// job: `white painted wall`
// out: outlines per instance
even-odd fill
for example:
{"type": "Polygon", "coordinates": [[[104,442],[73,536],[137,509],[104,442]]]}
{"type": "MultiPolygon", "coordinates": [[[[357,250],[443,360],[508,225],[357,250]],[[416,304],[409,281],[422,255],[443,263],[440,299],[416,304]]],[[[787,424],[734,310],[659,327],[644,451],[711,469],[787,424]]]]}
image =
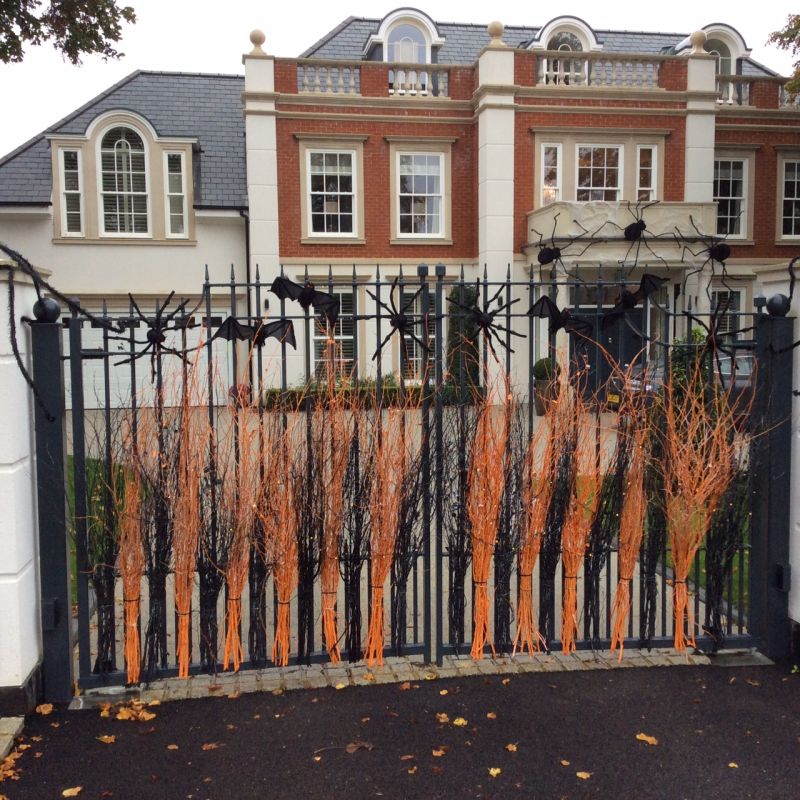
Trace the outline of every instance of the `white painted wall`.
{"type": "MultiPolygon", "coordinates": [[[[0,303],[0,400],[0,504],[2,523],[0,527],[0,687],[20,687],[41,659],[41,639],[39,621],[39,602],[33,424],[33,406],[31,394],[19,371],[13,355],[9,334],[6,269],[0,269],[3,297],[0,303]]],[[[16,317],[31,315],[35,294],[29,281],[15,271],[16,317]]],[[[29,332],[27,326],[17,325],[17,341],[24,361],[30,371],[29,346],[29,332]]]]}

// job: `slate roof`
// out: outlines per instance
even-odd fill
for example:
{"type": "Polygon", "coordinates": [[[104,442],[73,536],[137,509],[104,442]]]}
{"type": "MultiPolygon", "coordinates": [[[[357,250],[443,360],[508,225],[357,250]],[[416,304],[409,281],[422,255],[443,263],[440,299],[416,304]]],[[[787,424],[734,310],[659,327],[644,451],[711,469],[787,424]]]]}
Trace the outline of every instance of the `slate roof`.
{"type": "Polygon", "coordinates": [[[132,111],[146,118],[160,136],[195,138],[200,146],[199,162],[194,166],[199,185],[195,186],[195,205],[200,207],[241,208],[247,207],[245,149],[245,131],[241,100],[244,83],[242,76],[137,71],[69,115],[0,160],[0,204],[49,204],[51,200],[51,166],[49,142],[45,138],[45,134],[84,134],[88,125],[101,113],[112,110],[132,111]]]}
{"type": "MultiPolygon", "coordinates": [[[[324,37],[302,53],[300,57],[327,59],[358,60],[363,57],[364,48],[370,35],[377,34],[382,19],[349,17],[324,37]]],[[[437,29],[446,42],[438,50],[438,62],[444,64],[469,65],[476,61],[480,52],[490,41],[485,24],[471,24],[436,22],[437,29]]],[[[674,33],[598,30],[593,31],[605,51],[616,53],[658,54],[672,52],[679,43],[688,37],[689,33],[674,33]]],[[[526,47],[539,32],[540,27],[506,26],[502,39],[511,47],[526,47]]],[[[750,59],[743,59],[743,71],[745,75],[774,75],[775,73],[750,59]]]]}

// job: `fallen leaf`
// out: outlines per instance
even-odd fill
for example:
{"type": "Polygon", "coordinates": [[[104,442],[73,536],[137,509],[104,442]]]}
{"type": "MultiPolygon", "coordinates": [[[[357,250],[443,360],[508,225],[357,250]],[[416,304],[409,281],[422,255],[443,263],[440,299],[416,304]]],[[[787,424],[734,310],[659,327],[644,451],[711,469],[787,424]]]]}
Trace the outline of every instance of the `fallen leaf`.
{"type": "Polygon", "coordinates": [[[756,687],[762,686],[760,681],[748,678],[746,682],[747,682],[748,685],[756,687]]]}
{"type": "Polygon", "coordinates": [[[31,748],[32,745],[28,744],[18,744],[17,749],[21,751],[26,751],[26,750],[31,748]]]}
{"type": "Polygon", "coordinates": [[[488,719],[493,720],[497,718],[497,716],[496,712],[487,712],[486,716],[487,718],[488,719]]]}
{"type": "Polygon", "coordinates": [[[655,737],[646,734],[642,732],[637,733],[635,738],[639,741],[645,742],[651,746],[656,746],[658,743],[658,739],[655,737]]]}
{"type": "Polygon", "coordinates": [[[494,778],[501,774],[501,769],[496,767],[492,767],[488,769],[488,771],[489,775],[493,778],[494,778]]]}
{"type": "Polygon", "coordinates": [[[369,682],[373,682],[376,680],[375,675],[371,672],[367,672],[365,675],[365,680],[369,682]]]}
{"type": "Polygon", "coordinates": [[[412,760],[416,757],[415,756],[410,754],[405,754],[407,755],[402,755],[400,758],[401,761],[407,761],[412,760]]]}
{"type": "Polygon", "coordinates": [[[569,760],[563,759],[559,763],[563,766],[569,766],[571,762],[569,760]]]}
{"type": "Polygon", "coordinates": [[[148,707],[156,707],[161,705],[161,701],[157,699],[150,700],[147,704],[148,707]]]}
{"type": "Polygon", "coordinates": [[[42,738],[44,737],[36,735],[30,737],[32,742],[40,742],[44,739],[42,738]]]}
{"type": "Polygon", "coordinates": [[[445,713],[441,712],[443,713],[437,713],[436,716],[438,722],[443,723],[448,723],[449,721],[449,716],[445,713]]]}
{"type": "Polygon", "coordinates": [[[583,771],[578,771],[580,772],[576,772],[576,776],[580,779],[583,780],[587,780],[591,777],[591,773],[583,771]]]}
{"type": "Polygon", "coordinates": [[[312,757],[315,762],[320,762],[321,760],[321,756],[319,755],[316,755],[312,757]]]}
{"type": "Polygon", "coordinates": [[[81,786],[77,786],[75,787],[69,788],[62,791],[62,796],[69,798],[78,796],[81,792],[83,787],[81,786]]]}
{"type": "Polygon", "coordinates": [[[115,743],[116,739],[116,735],[103,735],[96,737],[99,742],[106,744],[111,744],[115,743]]]}
{"type": "Polygon", "coordinates": [[[432,755],[437,758],[445,756],[446,752],[447,752],[447,748],[442,746],[443,747],[436,748],[432,750],[432,755]]]}
{"type": "Polygon", "coordinates": [[[368,716],[361,718],[361,723],[367,723],[370,721],[370,717],[368,716]]]}
{"type": "Polygon", "coordinates": [[[214,750],[219,748],[219,743],[211,742],[213,743],[204,743],[201,748],[203,751],[207,751],[214,750]]]}
{"type": "MultiPolygon", "coordinates": [[[[279,696],[283,694],[284,690],[280,688],[275,688],[277,689],[272,690],[271,694],[275,696],[279,696]]],[[[342,688],[344,688],[344,685],[342,685],[342,688]]],[[[340,688],[338,685],[336,688],[340,688]]]]}
{"type": "Polygon", "coordinates": [[[205,777],[203,780],[204,783],[210,783],[212,782],[212,778],[210,777],[205,777]]]}
{"type": "Polygon", "coordinates": [[[510,744],[505,745],[505,749],[509,752],[513,752],[511,753],[517,752],[517,744],[513,743],[508,743],[510,744]]]}
{"type": "Polygon", "coordinates": [[[336,690],[342,690],[346,688],[346,685],[343,683],[337,683],[335,687],[336,690]]]}
{"type": "Polygon", "coordinates": [[[733,685],[736,681],[736,677],[734,676],[728,680],[729,685],[733,685]]]}
{"type": "Polygon", "coordinates": [[[352,754],[360,750],[365,750],[370,751],[374,749],[374,745],[372,743],[365,741],[355,741],[347,744],[345,750],[347,753],[352,754]]]}
{"type": "Polygon", "coordinates": [[[439,775],[443,774],[443,770],[444,771],[442,767],[433,765],[431,769],[434,774],[439,775]]]}
{"type": "Polygon", "coordinates": [[[464,727],[468,725],[468,721],[462,717],[458,717],[454,719],[452,724],[457,727],[464,727]]]}
{"type": "Polygon", "coordinates": [[[407,681],[402,683],[401,683],[398,688],[401,691],[407,691],[411,689],[411,683],[407,681]]]}
{"type": "Polygon", "coordinates": [[[213,684],[215,685],[210,685],[207,687],[207,691],[212,693],[221,690],[222,686],[218,684],[213,684]]]}
{"type": "Polygon", "coordinates": [[[176,751],[180,748],[177,744],[168,744],[166,748],[167,750],[176,751]]]}
{"type": "Polygon", "coordinates": [[[111,710],[111,703],[103,703],[100,707],[101,709],[100,716],[104,718],[109,718],[111,710]]]}
{"type": "Polygon", "coordinates": [[[415,765],[407,770],[408,774],[412,775],[416,773],[418,769],[419,768],[415,765]]]}
{"type": "Polygon", "coordinates": [[[39,751],[34,753],[34,758],[40,758],[43,756],[43,752],[39,751]]]}
{"type": "MultiPolygon", "coordinates": [[[[35,710],[38,714],[46,716],[52,713],[54,708],[52,703],[45,703],[37,706],[35,710]]],[[[73,795],[66,795],[69,796],[75,796],[73,795]]]]}
{"type": "Polygon", "coordinates": [[[59,722],[51,722],[50,725],[51,728],[58,729],[61,725],[61,723],[59,722]]]}
{"type": "Polygon", "coordinates": [[[511,679],[509,678],[505,678],[500,682],[504,685],[508,685],[509,684],[511,679]]]}
{"type": "Polygon", "coordinates": [[[260,714],[257,714],[253,715],[253,717],[254,720],[259,720],[261,719],[261,715],[260,714]]]}
{"type": "Polygon", "coordinates": [[[435,673],[431,672],[427,672],[425,675],[425,680],[429,681],[436,680],[439,676],[435,673]]]}
{"type": "Polygon", "coordinates": [[[239,698],[240,697],[240,693],[239,691],[235,691],[227,695],[228,699],[234,700],[239,698]]]}
{"type": "Polygon", "coordinates": [[[728,767],[734,769],[738,769],[738,763],[734,762],[729,762],[728,765],[728,767]]]}
{"type": "Polygon", "coordinates": [[[445,696],[448,694],[448,690],[447,689],[443,689],[439,691],[439,693],[441,696],[445,696]]]}
{"type": "Polygon", "coordinates": [[[236,725],[230,723],[226,725],[226,729],[231,731],[236,729],[236,725]]]}

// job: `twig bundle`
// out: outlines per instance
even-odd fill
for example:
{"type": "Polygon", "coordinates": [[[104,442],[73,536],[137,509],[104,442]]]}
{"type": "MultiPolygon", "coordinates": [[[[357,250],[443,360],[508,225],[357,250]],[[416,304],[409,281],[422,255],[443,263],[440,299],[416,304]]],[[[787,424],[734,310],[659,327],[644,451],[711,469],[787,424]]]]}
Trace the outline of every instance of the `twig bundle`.
{"type": "Polygon", "coordinates": [[[519,586],[517,610],[517,627],[513,651],[523,653],[526,647],[530,654],[540,649],[539,643],[546,644],[538,630],[533,612],[533,573],[538,559],[553,490],[556,480],[555,472],[558,464],[557,449],[559,438],[557,428],[560,416],[551,414],[540,422],[529,442],[525,456],[523,499],[523,525],[520,539],[519,560],[519,586]]]}
{"type": "Polygon", "coordinates": [[[627,429],[619,434],[630,437],[629,450],[629,461],[625,484],[625,491],[620,522],[618,559],[619,567],[619,575],[612,608],[613,623],[610,648],[613,652],[619,646],[619,660],[623,655],[625,634],[631,607],[631,583],[644,532],[644,523],[647,510],[647,497],[645,483],[645,469],[647,461],[647,450],[646,446],[649,436],[645,415],[640,415],[633,430],[627,429]]]}
{"type": "Polygon", "coordinates": [[[370,577],[371,613],[367,638],[365,646],[366,658],[370,666],[383,663],[384,630],[384,585],[391,567],[399,525],[403,486],[408,463],[408,456],[404,420],[405,408],[391,408],[386,412],[386,422],[382,422],[380,408],[376,413],[376,428],[373,438],[374,457],[373,466],[374,470],[369,502],[371,526],[370,536],[371,572],[370,577]]]}
{"type": "Polygon", "coordinates": [[[667,523],[674,569],[674,601],[675,623],[674,645],[677,650],[684,650],[687,645],[695,646],[693,611],[689,603],[687,580],[692,561],[704,538],[715,510],[731,479],[735,448],[734,415],[725,395],[714,385],[709,389],[702,370],[702,359],[698,359],[684,383],[671,379],[665,388],[665,482],[667,523]]]}
{"type": "Polygon", "coordinates": [[[142,485],[141,476],[135,464],[124,469],[123,491],[115,494],[115,503],[120,526],[119,566],[123,587],[124,621],[124,652],[128,684],[138,684],[141,667],[141,649],[139,625],[141,598],[141,583],[145,565],[145,560],[142,537],[142,522],[141,518],[142,500],[142,485]]]}
{"type": "Polygon", "coordinates": [[[478,414],[469,470],[469,488],[467,511],[471,525],[474,597],[473,608],[474,627],[471,654],[473,659],[481,659],[487,642],[495,653],[494,646],[489,635],[489,612],[488,581],[498,528],[505,476],[503,457],[508,435],[509,409],[508,391],[503,393],[502,403],[495,409],[487,395],[478,414]]]}

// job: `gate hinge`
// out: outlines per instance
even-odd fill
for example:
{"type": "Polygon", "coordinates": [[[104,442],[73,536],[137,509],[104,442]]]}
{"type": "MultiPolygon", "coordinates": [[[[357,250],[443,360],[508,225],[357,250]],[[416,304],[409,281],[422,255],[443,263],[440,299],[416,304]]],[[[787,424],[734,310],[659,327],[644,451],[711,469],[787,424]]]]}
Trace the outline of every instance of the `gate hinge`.
{"type": "Polygon", "coordinates": [[[791,565],[788,563],[775,563],[775,569],[776,587],[780,592],[789,593],[791,586],[791,565]]]}

